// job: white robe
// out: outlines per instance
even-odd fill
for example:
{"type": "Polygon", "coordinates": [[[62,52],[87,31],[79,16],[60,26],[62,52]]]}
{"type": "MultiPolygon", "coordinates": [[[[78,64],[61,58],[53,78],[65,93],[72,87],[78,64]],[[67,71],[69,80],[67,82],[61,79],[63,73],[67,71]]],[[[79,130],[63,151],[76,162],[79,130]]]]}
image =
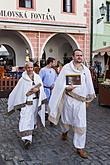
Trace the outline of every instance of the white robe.
{"type": "MultiPolygon", "coordinates": [[[[16,110],[21,108],[20,116],[19,129],[20,132],[22,137],[24,137],[23,133],[24,135],[25,133],[28,137],[31,136],[32,136],[32,132],[34,128],[35,123],[36,125],[36,121],[37,113],[38,113],[41,119],[43,126],[45,126],[45,109],[46,97],[43,86],[42,81],[39,75],[34,72],[34,86],[32,81],[27,74],[26,70],[22,75],[22,76],[13,90],[10,94],[9,96],[8,103],[8,112],[10,113],[16,110]],[[39,98],[37,99],[32,99],[36,97],[36,96],[37,95],[33,94],[27,97],[26,94],[31,88],[39,84],[40,83],[41,85],[39,94],[39,98]],[[30,102],[30,106],[29,104],[30,102]]],[[[28,140],[32,140],[32,137],[28,139],[28,140]]]]}
{"type": "Polygon", "coordinates": [[[86,126],[86,102],[91,101],[95,96],[94,88],[93,85],[89,69],[85,66],[82,63],[82,70],[80,71],[74,68],[73,61],[69,62],[71,63],[65,65],[62,69],[56,81],[55,86],[53,90],[52,95],[49,102],[50,113],[49,116],[49,120],[55,124],[55,125],[58,123],[60,115],[61,115],[61,119],[64,127],[63,132],[64,132],[68,131],[69,127],[70,126],[74,127],[75,136],[73,136],[78,138],[74,138],[74,144],[76,148],[84,148],[85,144],[86,126]],[[69,96],[66,94],[65,95],[66,81],[66,75],[69,74],[80,74],[81,76],[81,85],[77,85],[75,89],[72,90],[73,97],[69,96]],[[82,140],[77,140],[80,139],[82,140]]]}

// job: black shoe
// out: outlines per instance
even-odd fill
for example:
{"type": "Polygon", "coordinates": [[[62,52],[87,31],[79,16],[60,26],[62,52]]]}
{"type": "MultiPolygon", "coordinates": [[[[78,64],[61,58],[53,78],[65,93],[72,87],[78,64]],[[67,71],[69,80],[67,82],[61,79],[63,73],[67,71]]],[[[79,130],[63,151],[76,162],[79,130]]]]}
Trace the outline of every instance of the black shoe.
{"type": "Polygon", "coordinates": [[[25,149],[29,149],[32,142],[28,140],[25,140],[24,143],[24,147],[25,149]]]}
{"type": "Polygon", "coordinates": [[[45,113],[45,119],[47,122],[48,118],[48,113],[45,113]]]}
{"type": "Polygon", "coordinates": [[[54,126],[55,125],[51,122],[50,121],[50,126],[54,126]]]}
{"type": "Polygon", "coordinates": [[[62,133],[61,139],[64,141],[68,140],[68,136],[67,135],[68,131],[64,133],[62,133]]]}

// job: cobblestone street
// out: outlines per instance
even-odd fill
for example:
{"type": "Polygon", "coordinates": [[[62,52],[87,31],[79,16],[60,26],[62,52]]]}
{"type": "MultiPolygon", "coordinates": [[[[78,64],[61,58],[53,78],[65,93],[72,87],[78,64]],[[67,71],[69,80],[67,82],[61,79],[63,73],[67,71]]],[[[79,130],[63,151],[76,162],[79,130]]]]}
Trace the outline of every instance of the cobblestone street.
{"type": "Polygon", "coordinates": [[[87,121],[88,125],[87,130],[87,135],[86,150],[87,150],[89,154],[89,158],[87,159],[83,159],[78,156],[72,144],[72,134],[70,130],[69,134],[69,138],[68,141],[62,141],[61,139],[61,135],[60,126],[53,126],[55,127],[50,126],[48,120],[46,123],[46,128],[44,128],[40,126],[34,133],[33,139],[33,143],[30,149],[29,150],[25,150],[22,145],[18,135],[18,128],[19,112],[14,113],[10,116],[7,115],[7,99],[0,99],[0,153],[1,157],[0,160],[0,165],[110,165],[110,107],[106,107],[100,106],[98,104],[97,99],[93,101],[91,105],[87,110],[87,121]],[[4,162],[1,161],[3,160],[4,162]]]}

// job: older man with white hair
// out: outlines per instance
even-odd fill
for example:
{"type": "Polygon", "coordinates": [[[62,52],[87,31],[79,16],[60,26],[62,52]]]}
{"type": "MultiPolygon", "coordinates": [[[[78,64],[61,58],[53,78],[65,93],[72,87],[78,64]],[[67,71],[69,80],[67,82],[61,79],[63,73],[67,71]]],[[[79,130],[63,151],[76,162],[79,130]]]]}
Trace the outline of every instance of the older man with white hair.
{"type": "Polygon", "coordinates": [[[45,105],[47,100],[44,91],[43,85],[40,76],[33,71],[33,63],[31,62],[27,62],[25,65],[25,70],[22,75],[22,76],[13,90],[10,94],[9,96],[8,103],[8,112],[10,113],[16,110],[17,109],[21,109],[20,113],[19,130],[21,137],[22,140],[26,149],[28,149],[30,145],[32,142],[32,133],[36,124],[36,129],[37,127],[37,116],[39,115],[41,119],[43,126],[45,126],[45,105]]]}

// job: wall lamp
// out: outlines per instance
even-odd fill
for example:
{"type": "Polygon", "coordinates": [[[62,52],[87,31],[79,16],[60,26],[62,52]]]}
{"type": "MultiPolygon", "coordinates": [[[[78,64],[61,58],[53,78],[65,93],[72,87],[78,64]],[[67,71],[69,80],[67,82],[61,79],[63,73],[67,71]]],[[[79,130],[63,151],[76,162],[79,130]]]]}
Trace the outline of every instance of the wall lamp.
{"type": "Polygon", "coordinates": [[[100,11],[101,18],[97,19],[97,24],[101,22],[102,20],[103,19],[104,19],[106,11],[106,6],[104,6],[103,2],[102,5],[99,9],[100,11]]]}
{"type": "Polygon", "coordinates": [[[30,62],[29,61],[30,56],[29,51],[27,47],[26,49],[25,52],[26,50],[26,55],[25,60],[26,62],[30,62]]]}

